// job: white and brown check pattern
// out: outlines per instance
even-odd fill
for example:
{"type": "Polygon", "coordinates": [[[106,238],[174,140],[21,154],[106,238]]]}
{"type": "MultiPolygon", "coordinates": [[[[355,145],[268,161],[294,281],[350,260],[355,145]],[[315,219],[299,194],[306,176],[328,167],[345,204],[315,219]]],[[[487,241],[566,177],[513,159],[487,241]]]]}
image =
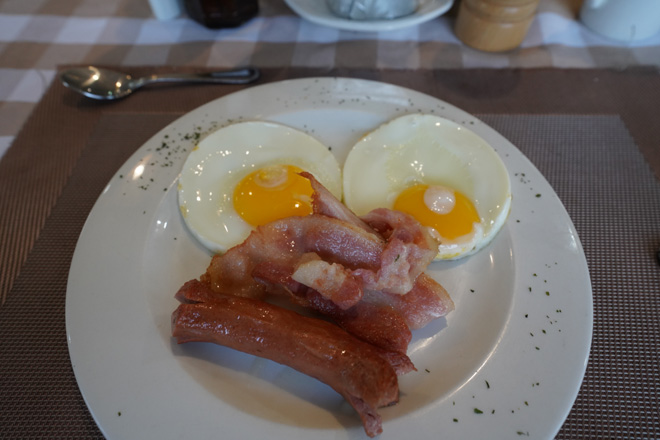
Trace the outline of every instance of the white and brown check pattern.
{"type": "Polygon", "coordinates": [[[185,17],[167,21],[154,19],[148,0],[0,0],[0,157],[8,147],[56,74],[58,66],[69,64],[88,64],[130,66],[193,66],[221,68],[249,65],[272,67],[435,69],[462,68],[532,68],[545,67],[568,68],[610,67],[623,68],[635,65],[660,65],[660,35],[633,45],[626,45],[607,40],[589,31],[576,19],[581,0],[542,0],[536,18],[525,40],[519,49],[503,54],[488,54],[471,49],[462,44],[453,33],[454,9],[445,15],[417,26],[389,32],[351,32],[316,25],[299,17],[281,0],[261,0],[259,16],[237,29],[209,30],[185,17]]]}

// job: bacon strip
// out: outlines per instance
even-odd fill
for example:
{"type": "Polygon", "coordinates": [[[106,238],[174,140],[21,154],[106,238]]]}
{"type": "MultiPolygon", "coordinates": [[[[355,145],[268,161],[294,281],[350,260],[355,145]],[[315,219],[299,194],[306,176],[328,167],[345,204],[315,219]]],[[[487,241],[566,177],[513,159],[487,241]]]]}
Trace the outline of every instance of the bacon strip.
{"type": "Polygon", "coordinates": [[[403,330],[404,324],[413,329],[419,328],[454,309],[453,304],[443,287],[422,272],[435,255],[436,244],[428,231],[408,215],[385,209],[374,210],[365,217],[366,222],[359,219],[309,175],[315,191],[314,206],[319,213],[304,217],[292,217],[276,221],[258,228],[242,244],[231,249],[223,255],[215,255],[201,279],[216,291],[245,297],[260,298],[273,293],[293,294],[292,299],[302,305],[327,314],[348,331],[365,340],[391,351],[406,352],[402,348],[404,340],[411,340],[409,331],[397,334],[403,330]],[[342,310],[348,310],[364,302],[373,306],[361,306],[349,313],[341,313],[337,308],[315,298],[312,302],[307,296],[309,291],[315,291],[342,310]],[[386,319],[383,327],[369,323],[378,314],[372,310],[374,304],[386,319]],[[339,215],[341,219],[331,218],[326,215],[339,215]],[[365,301],[361,301],[365,292],[369,292],[365,301]]]}
{"type": "MultiPolygon", "coordinates": [[[[290,217],[261,226],[251,233],[243,243],[231,249],[222,255],[215,255],[202,279],[217,292],[231,293],[239,296],[259,298],[268,293],[266,288],[252,277],[252,273],[259,264],[268,263],[290,268],[292,273],[306,254],[313,253],[328,263],[337,263],[351,270],[359,268],[377,268],[380,263],[380,256],[383,250],[382,239],[346,222],[325,216],[312,214],[304,217],[290,217]]],[[[362,290],[354,292],[361,297],[362,290]]]]}
{"type": "Polygon", "coordinates": [[[314,190],[313,201],[313,207],[314,213],[342,220],[362,229],[376,236],[382,237],[388,241],[381,255],[381,261],[376,272],[373,268],[356,270],[356,275],[363,280],[366,289],[404,295],[412,289],[416,279],[434,259],[437,254],[438,243],[428,228],[424,227],[408,214],[383,208],[373,210],[361,218],[357,216],[316,180],[310,173],[302,172],[301,175],[309,179],[314,190]]]}
{"type": "Polygon", "coordinates": [[[412,290],[404,295],[395,295],[369,291],[366,292],[362,302],[388,307],[395,311],[406,323],[409,328],[413,330],[421,328],[425,326],[432,321],[446,315],[454,309],[454,304],[450,297],[444,288],[427,274],[422,273],[416,280],[412,290]]]}
{"type": "MultiPolygon", "coordinates": [[[[336,301],[342,308],[348,308],[361,299],[362,291],[352,281],[353,276],[360,279],[365,289],[392,294],[403,294],[413,289],[415,280],[428,260],[429,253],[416,244],[405,243],[399,238],[408,233],[410,240],[417,240],[412,234],[399,228],[390,233],[390,240],[386,245],[377,233],[370,233],[346,222],[321,215],[315,214],[305,217],[291,217],[273,222],[258,228],[242,243],[222,255],[214,256],[202,279],[218,292],[228,292],[240,296],[256,298],[264,297],[269,291],[253,277],[253,272],[262,262],[290,268],[290,275],[304,262],[303,257],[311,253],[330,264],[340,264],[350,272],[341,271],[349,282],[340,291],[341,282],[326,292],[326,297],[336,301]]],[[[298,279],[309,287],[318,288],[322,285],[328,285],[327,271],[317,271],[316,278],[309,272],[298,279]]]]}
{"type": "Polygon", "coordinates": [[[326,383],[345,398],[360,415],[365,431],[371,438],[382,432],[382,424],[377,408],[398,402],[398,386],[397,375],[392,367],[374,347],[357,339],[333,324],[317,319],[309,318],[262,301],[214,293],[201,282],[194,280],[185,284],[176,295],[183,302],[172,314],[172,333],[178,343],[195,342],[210,342],[269,359],[292,368],[326,383]]]}
{"type": "Polygon", "coordinates": [[[351,272],[339,264],[333,263],[329,263],[320,259],[316,254],[312,254],[314,257],[307,261],[298,264],[291,276],[294,281],[313,289],[329,300],[343,310],[347,310],[355,305],[362,299],[363,293],[362,285],[356,277],[351,274],[351,272]]]}
{"type": "Polygon", "coordinates": [[[345,221],[361,228],[370,233],[374,232],[372,228],[364,222],[322,185],[311,173],[301,171],[300,175],[306,178],[310,181],[313,190],[312,201],[313,212],[319,214],[345,221]]]}
{"type": "Polygon", "coordinates": [[[379,208],[371,211],[361,218],[379,234],[390,242],[395,241],[399,242],[408,246],[406,257],[411,266],[409,277],[414,280],[418,275],[422,273],[433,260],[437,254],[438,242],[432,235],[430,229],[421,225],[418,221],[411,216],[402,212],[392,210],[383,208],[379,208]]]}
{"type": "Polygon", "coordinates": [[[309,179],[315,192],[313,199],[314,212],[342,219],[390,241],[382,257],[385,261],[381,261],[381,273],[377,275],[365,271],[359,274],[365,282],[370,283],[365,298],[366,302],[389,307],[404,318],[408,326],[412,329],[422,328],[434,319],[441,317],[454,310],[454,304],[445,289],[422,271],[432,262],[437,252],[437,243],[428,229],[423,227],[409,215],[388,209],[375,209],[360,219],[328,191],[309,173],[301,174],[309,179]],[[405,295],[391,295],[398,292],[385,292],[375,281],[381,278],[398,279],[403,283],[413,279],[413,284],[406,284],[405,295]]]}

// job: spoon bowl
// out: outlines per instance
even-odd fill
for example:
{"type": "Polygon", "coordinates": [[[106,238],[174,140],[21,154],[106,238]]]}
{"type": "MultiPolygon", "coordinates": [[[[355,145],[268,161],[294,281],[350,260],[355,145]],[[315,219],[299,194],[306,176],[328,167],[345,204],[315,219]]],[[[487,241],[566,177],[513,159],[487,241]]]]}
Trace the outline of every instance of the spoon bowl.
{"type": "Polygon", "coordinates": [[[173,73],[165,75],[152,75],[138,78],[134,78],[129,74],[92,66],[67,69],[60,74],[60,79],[65,86],[92,99],[103,100],[113,100],[124,98],[145,85],[158,82],[233,84],[248,84],[259,78],[259,71],[255,68],[249,68],[201,73],[173,73]]]}

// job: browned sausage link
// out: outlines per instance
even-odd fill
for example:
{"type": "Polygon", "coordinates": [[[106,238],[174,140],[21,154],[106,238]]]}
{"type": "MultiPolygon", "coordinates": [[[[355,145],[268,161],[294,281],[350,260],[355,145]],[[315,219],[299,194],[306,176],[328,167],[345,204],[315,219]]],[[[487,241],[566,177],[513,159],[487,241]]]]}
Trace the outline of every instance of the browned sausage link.
{"type": "Polygon", "coordinates": [[[363,301],[347,310],[342,310],[333,303],[310,289],[306,294],[311,308],[333,319],[347,332],[360,339],[385,350],[405,354],[412,338],[412,334],[405,321],[391,307],[367,303],[363,301]]]}
{"type": "Polygon", "coordinates": [[[180,305],[174,312],[172,318],[172,332],[178,343],[193,342],[210,342],[269,359],[293,368],[325,383],[346,398],[359,414],[367,434],[372,437],[382,432],[380,416],[376,412],[377,408],[395,403],[398,399],[398,386],[396,372],[374,347],[355,338],[333,324],[317,319],[305,317],[289,310],[258,300],[215,294],[212,301],[180,305]]]}

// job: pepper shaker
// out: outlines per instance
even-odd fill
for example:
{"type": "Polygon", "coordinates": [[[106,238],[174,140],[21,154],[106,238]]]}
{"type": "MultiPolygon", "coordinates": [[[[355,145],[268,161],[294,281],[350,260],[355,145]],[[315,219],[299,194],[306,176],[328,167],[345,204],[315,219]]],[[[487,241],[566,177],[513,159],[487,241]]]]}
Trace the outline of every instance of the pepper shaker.
{"type": "Polygon", "coordinates": [[[480,50],[490,52],[495,52],[511,50],[519,46],[525,37],[536,12],[540,0],[461,0],[455,27],[456,36],[467,45],[480,50]]]}

